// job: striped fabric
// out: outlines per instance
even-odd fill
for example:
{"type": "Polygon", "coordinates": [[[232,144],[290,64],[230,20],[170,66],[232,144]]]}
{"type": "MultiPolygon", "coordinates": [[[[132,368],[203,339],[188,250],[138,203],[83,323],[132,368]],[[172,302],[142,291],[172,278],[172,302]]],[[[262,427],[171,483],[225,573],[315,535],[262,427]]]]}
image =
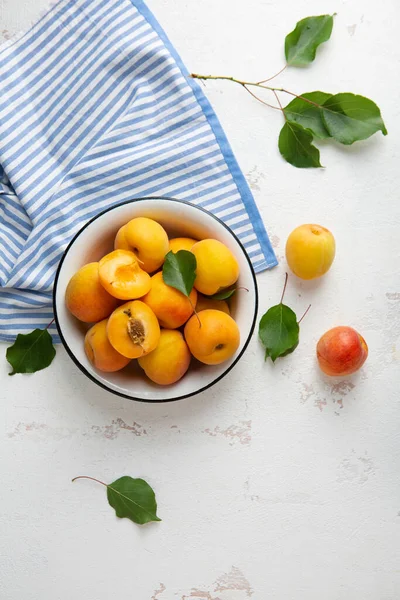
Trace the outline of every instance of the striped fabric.
{"type": "MultiPolygon", "coordinates": [[[[183,64],[153,16],[141,0],[61,0],[27,33],[7,42],[0,51],[0,340],[12,341],[18,333],[45,326],[52,320],[52,286],[59,259],[69,241],[85,222],[110,205],[136,197],[162,195],[186,200],[206,208],[225,221],[242,240],[257,271],[274,266],[276,260],[250,191],[238,166],[216,117],[198,84],[189,78],[183,64]]],[[[55,341],[59,341],[55,329],[51,328],[55,341]]]]}

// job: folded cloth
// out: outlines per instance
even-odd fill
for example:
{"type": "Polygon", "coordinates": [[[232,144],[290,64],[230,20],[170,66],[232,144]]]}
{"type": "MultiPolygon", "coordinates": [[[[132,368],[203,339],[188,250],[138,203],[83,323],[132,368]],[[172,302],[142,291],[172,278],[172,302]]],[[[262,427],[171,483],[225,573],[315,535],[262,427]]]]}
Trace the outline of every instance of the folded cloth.
{"type": "MultiPolygon", "coordinates": [[[[277,262],[250,190],[240,170],[216,116],[198,84],[190,78],[184,65],[152,14],[141,0],[61,0],[29,31],[4,44],[0,51],[0,340],[12,341],[18,333],[45,326],[52,320],[52,287],[57,266],[63,251],[73,236],[88,220],[107,207],[136,197],[162,195],[186,200],[209,210],[222,219],[242,241],[257,271],[273,267],[277,262]]],[[[54,326],[49,330],[59,342],[54,326]]]]}

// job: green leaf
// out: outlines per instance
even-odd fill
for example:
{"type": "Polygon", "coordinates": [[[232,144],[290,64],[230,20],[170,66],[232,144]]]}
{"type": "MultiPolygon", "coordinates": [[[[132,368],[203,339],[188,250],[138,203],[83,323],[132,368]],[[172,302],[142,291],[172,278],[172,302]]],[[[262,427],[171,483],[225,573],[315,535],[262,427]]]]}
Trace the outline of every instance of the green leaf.
{"type": "Polygon", "coordinates": [[[378,131],[382,131],[383,135],[387,135],[387,131],[384,123],[382,119],[379,107],[371,100],[362,96],[349,93],[340,93],[330,97],[324,102],[323,119],[326,128],[331,136],[336,140],[343,144],[349,145],[357,141],[365,139],[369,137],[378,131]]]}
{"type": "Polygon", "coordinates": [[[226,300],[230,298],[236,293],[237,289],[237,288],[226,289],[216,293],[208,297],[214,300],[226,300]]]}
{"type": "Polygon", "coordinates": [[[307,65],[315,59],[317,49],[320,44],[330,39],[333,26],[333,17],[329,15],[308,17],[301,20],[297,23],[295,29],[285,37],[285,54],[286,60],[289,65],[298,67],[307,65]]]}
{"type": "Polygon", "coordinates": [[[115,509],[117,517],[122,518],[127,518],[138,524],[144,524],[153,521],[162,521],[157,515],[157,505],[154,491],[144,479],[134,479],[128,476],[124,476],[107,486],[107,496],[109,504],[115,509]]]}
{"type": "Polygon", "coordinates": [[[281,155],[292,165],[300,168],[321,167],[319,159],[319,151],[312,143],[313,137],[309,130],[304,129],[300,124],[292,121],[286,121],[280,133],[278,144],[281,155]]]}
{"type": "Polygon", "coordinates": [[[284,356],[294,351],[299,342],[299,326],[296,315],[288,306],[281,303],[270,308],[263,316],[260,321],[259,328],[259,337],[266,350],[265,355],[266,360],[269,356],[274,363],[276,358],[284,356]]]}
{"type": "Polygon", "coordinates": [[[192,290],[196,276],[197,261],[195,256],[192,252],[185,250],[180,250],[175,254],[171,251],[166,255],[163,270],[163,279],[166,284],[177,289],[185,295],[189,296],[192,290]]]}
{"type": "Polygon", "coordinates": [[[51,337],[47,329],[36,329],[28,334],[19,334],[16,339],[15,343],[7,349],[6,356],[7,360],[14,369],[9,375],[14,375],[17,373],[32,373],[47,368],[52,362],[56,354],[51,337]]]}
{"type": "Polygon", "coordinates": [[[310,131],[316,138],[323,139],[330,137],[330,135],[325,126],[322,116],[322,110],[320,107],[301,99],[304,98],[319,105],[322,105],[333,95],[319,91],[313,92],[301,94],[301,98],[294,98],[284,109],[284,113],[287,119],[292,122],[294,121],[310,131]]]}

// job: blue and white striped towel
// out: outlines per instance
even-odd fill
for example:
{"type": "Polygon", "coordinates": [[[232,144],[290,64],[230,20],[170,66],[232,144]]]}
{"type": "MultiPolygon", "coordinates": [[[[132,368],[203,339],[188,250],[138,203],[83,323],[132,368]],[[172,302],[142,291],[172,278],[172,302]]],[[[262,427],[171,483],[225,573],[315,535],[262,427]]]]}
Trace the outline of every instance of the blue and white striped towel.
{"type": "MultiPolygon", "coordinates": [[[[47,325],[52,319],[52,287],[57,264],[68,242],[84,223],[106,207],[138,196],[161,195],[187,200],[208,209],[225,221],[243,241],[257,271],[274,266],[276,259],[252,196],[214,113],[198,84],[190,78],[179,57],[152,14],[141,0],[61,0],[27,33],[7,42],[0,49],[0,340],[12,341],[18,333],[47,325]]],[[[58,341],[54,327],[51,332],[58,341]]]]}

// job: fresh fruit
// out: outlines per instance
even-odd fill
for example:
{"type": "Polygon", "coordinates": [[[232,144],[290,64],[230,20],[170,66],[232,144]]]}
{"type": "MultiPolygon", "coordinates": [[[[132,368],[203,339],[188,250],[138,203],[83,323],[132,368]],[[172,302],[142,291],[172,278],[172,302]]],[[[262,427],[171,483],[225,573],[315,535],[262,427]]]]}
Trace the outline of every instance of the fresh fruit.
{"type": "Polygon", "coordinates": [[[197,298],[197,293],[195,289],[192,290],[188,298],[183,293],[164,283],[162,272],[159,272],[151,277],[151,289],[142,299],[153,311],[158,319],[161,326],[170,329],[174,329],[183,325],[193,313],[193,309],[196,304],[197,298]]]}
{"type": "Polygon", "coordinates": [[[235,257],[227,246],[215,239],[205,239],[198,242],[192,247],[191,251],[196,257],[197,262],[196,279],[194,285],[197,290],[206,295],[213,295],[221,289],[230,286],[236,282],[239,276],[239,266],[235,257]]]}
{"type": "Polygon", "coordinates": [[[199,312],[204,310],[209,309],[219,310],[229,315],[230,315],[230,311],[228,303],[224,300],[218,300],[207,297],[201,294],[198,294],[196,306],[196,311],[199,312]]]}
{"type": "Polygon", "coordinates": [[[127,250],[114,250],[102,258],[99,263],[99,275],[101,284],[108,293],[117,298],[123,300],[137,299],[146,294],[149,290],[151,286],[151,280],[149,274],[142,269],[135,254],[127,250]]]}
{"type": "Polygon", "coordinates": [[[88,323],[96,322],[108,317],[113,310],[117,307],[118,303],[115,297],[111,296],[102,286],[99,277],[99,264],[95,261],[80,268],[76,274],[71,278],[68,284],[65,295],[66,305],[69,311],[77,318],[81,321],[88,323]]]}
{"type": "Polygon", "coordinates": [[[99,370],[106,372],[115,372],[125,367],[131,360],[117,352],[110,343],[107,336],[107,319],[104,319],[91,327],[86,334],[84,344],[86,356],[93,366],[99,370]]]}
{"type": "Polygon", "coordinates": [[[141,268],[148,273],[156,271],[163,264],[165,256],[169,250],[169,242],[167,234],[162,226],[152,219],[144,217],[138,217],[131,220],[118,231],[114,245],[115,249],[131,250],[139,259],[141,268]]]}
{"type": "Polygon", "coordinates": [[[160,328],[157,318],[151,308],[139,299],[126,303],[119,307],[110,315],[107,326],[107,335],[111,344],[119,353],[128,358],[138,358],[150,352],[156,348],[160,337],[160,328]]]}
{"type": "Polygon", "coordinates": [[[191,317],[185,326],[184,333],[186,341],[193,356],[199,361],[209,365],[217,365],[231,358],[239,347],[240,341],[240,333],[237,325],[234,320],[230,316],[219,310],[206,309],[191,317]]]}
{"type": "Polygon", "coordinates": [[[197,241],[197,240],[191,238],[181,237],[180,238],[176,238],[170,239],[169,244],[169,250],[175,253],[179,251],[180,250],[185,250],[190,251],[193,246],[197,241]]]}
{"type": "Polygon", "coordinates": [[[144,370],[147,376],[154,382],[160,385],[170,385],[180,380],[189,368],[191,357],[188,347],[182,335],[179,331],[167,329],[161,329],[160,338],[157,348],[145,356],[138,359],[138,363],[144,370]]]}
{"type": "Polygon", "coordinates": [[[320,339],[317,345],[317,357],[320,368],[326,374],[330,376],[340,376],[349,375],[361,368],[368,356],[368,347],[363,337],[351,327],[343,326],[338,326],[326,332],[320,339]]]}
{"type": "Polygon", "coordinates": [[[325,274],[331,266],[335,256],[335,240],[331,232],[327,229],[319,225],[311,224],[304,224],[293,230],[289,236],[286,245],[286,257],[288,265],[295,275],[306,280],[317,278],[325,274]]]}

